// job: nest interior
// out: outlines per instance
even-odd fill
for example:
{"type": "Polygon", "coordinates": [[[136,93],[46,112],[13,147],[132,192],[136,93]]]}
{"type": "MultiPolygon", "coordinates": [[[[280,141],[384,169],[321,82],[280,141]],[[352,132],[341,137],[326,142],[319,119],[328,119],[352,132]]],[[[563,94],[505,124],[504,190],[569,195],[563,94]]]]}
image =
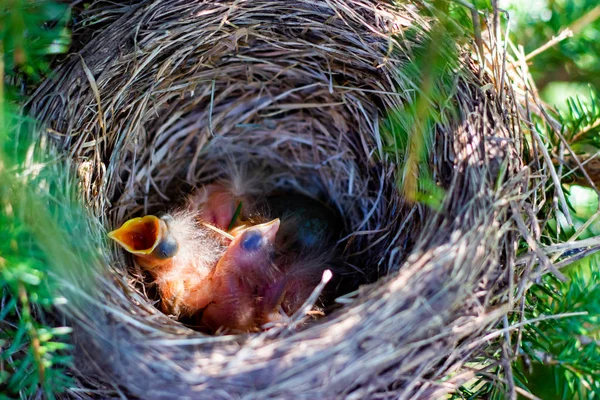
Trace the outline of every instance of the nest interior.
{"type": "Polygon", "coordinates": [[[404,202],[398,189],[401,167],[384,149],[380,123],[387,113],[414,99],[415,84],[398,73],[427,34],[428,22],[414,5],[394,5],[373,0],[285,1],[200,1],[162,0],[115,8],[109,22],[77,53],[68,58],[32,98],[29,109],[48,126],[47,136],[77,168],[83,201],[90,211],[91,229],[102,234],[130,217],[180,204],[190,189],[232,173],[256,179],[257,191],[287,190],[327,199],[340,211],[345,221],[344,258],[346,265],[365,285],[340,309],[322,321],[302,327],[282,327],[250,336],[210,337],[187,328],[157,311],[121,252],[104,239],[103,256],[94,270],[101,289],[93,301],[74,302],[69,313],[76,326],[78,376],[81,386],[108,385],[140,398],[277,398],[290,397],[311,398],[438,397],[450,391],[473,375],[464,363],[484,347],[483,334],[507,312],[507,279],[516,248],[509,203],[501,200],[523,192],[528,178],[521,171],[520,133],[514,123],[515,108],[509,95],[479,89],[484,83],[466,66],[456,78],[458,118],[438,126],[429,166],[447,194],[439,213],[404,202]],[[505,179],[498,186],[498,165],[504,165],[505,179]],[[409,29],[420,34],[404,36],[409,29]]]}

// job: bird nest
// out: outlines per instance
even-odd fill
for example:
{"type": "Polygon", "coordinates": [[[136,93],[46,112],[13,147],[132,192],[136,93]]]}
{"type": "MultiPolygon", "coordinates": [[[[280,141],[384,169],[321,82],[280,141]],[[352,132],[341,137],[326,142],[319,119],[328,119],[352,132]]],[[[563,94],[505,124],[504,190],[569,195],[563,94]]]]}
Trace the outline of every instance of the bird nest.
{"type": "Polygon", "coordinates": [[[98,293],[81,294],[67,312],[75,327],[77,377],[81,388],[96,388],[101,397],[113,392],[147,398],[438,398],[474,377],[472,362],[497,335],[489,332],[514,305],[516,245],[520,237],[515,228],[522,218],[510,208],[526,209],[531,178],[523,172],[523,137],[519,127],[519,109],[497,64],[487,72],[465,55],[453,75],[456,92],[450,101],[458,111],[436,122],[426,161],[430,174],[445,195],[437,210],[406,200],[399,183],[417,173],[404,167],[411,149],[402,156],[392,150],[381,121],[415,101],[420,85],[400,72],[423,46],[433,20],[422,16],[420,5],[394,5],[374,0],[284,1],[207,1],[159,0],[105,9],[81,37],[90,38],[83,48],[63,62],[29,102],[31,111],[48,126],[46,137],[76,166],[81,197],[89,211],[90,231],[100,233],[103,256],[97,266],[85,265],[98,283],[98,293]],[[192,189],[235,173],[246,178],[260,176],[255,187],[258,192],[291,191],[325,199],[339,210],[345,226],[340,242],[345,266],[362,286],[337,300],[343,306],[316,321],[303,314],[264,332],[243,335],[211,336],[193,330],[159,311],[143,283],[144,276],[118,248],[106,239],[106,232],[129,218],[181,205],[192,189]]]}

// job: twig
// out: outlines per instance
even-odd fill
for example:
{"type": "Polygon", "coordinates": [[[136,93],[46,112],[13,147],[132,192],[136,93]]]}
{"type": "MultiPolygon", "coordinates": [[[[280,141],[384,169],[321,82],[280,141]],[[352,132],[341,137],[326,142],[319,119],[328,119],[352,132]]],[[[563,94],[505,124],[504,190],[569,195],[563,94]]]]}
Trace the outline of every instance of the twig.
{"type": "Polygon", "coordinates": [[[600,210],[597,210],[584,224],[580,226],[574,234],[569,238],[567,242],[570,242],[575,240],[593,223],[600,217],[600,210]]]}
{"type": "Polygon", "coordinates": [[[560,32],[558,36],[552,38],[545,44],[534,50],[525,56],[525,62],[531,59],[550,48],[563,40],[564,40],[573,36],[573,32],[571,29],[567,28],[560,32]]]}
{"type": "Polygon", "coordinates": [[[511,327],[499,329],[471,343],[466,347],[469,349],[475,348],[481,344],[487,342],[496,338],[502,335],[507,331],[514,330],[522,326],[539,322],[547,320],[555,319],[568,318],[578,316],[588,315],[588,312],[574,312],[570,313],[565,313],[561,314],[544,316],[524,321],[510,326],[511,327]]]}
{"type": "MultiPolygon", "coordinates": [[[[592,189],[600,196],[600,192],[591,178],[587,172],[583,167],[578,157],[575,153],[571,147],[569,143],[559,130],[554,130],[554,132],[561,141],[565,146],[574,161],[579,169],[586,179],[592,189]]],[[[540,110],[545,119],[549,121],[549,116],[547,112],[542,108],[540,110]]],[[[562,187],[557,187],[557,190],[559,190],[559,197],[562,193],[562,187]]],[[[570,216],[565,213],[567,219],[571,225],[570,216]]],[[[555,168],[550,167],[549,169],[552,173],[555,168]]],[[[548,164],[551,166],[552,164],[548,164]]]]}
{"type": "Polygon", "coordinates": [[[599,126],[600,126],[600,119],[597,119],[594,123],[586,127],[579,132],[570,139],[572,143],[577,141],[578,140],[584,135],[593,129],[599,126]]]}
{"type": "Polygon", "coordinates": [[[544,247],[543,250],[546,253],[551,253],[555,252],[581,248],[593,246],[600,245],[600,237],[594,237],[588,239],[577,241],[562,243],[544,247]]]}
{"type": "MultiPolygon", "coordinates": [[[[599,156],[600,156],[600,151],[598,151],[592,155],[588,158],[581,162],[581,166],[585,166],[586,165],[595,159],[599,156]]],[[[565,175],[564,173],[563,178],[567,178],[568,177],[580,169],[579,167],[572,167],[574,168],[569,168],[569,170],[565,175]]]]}
{"type": "Polygon", "coordinates": [[[234,236],[216,227],[205,222],[202,222],[203,225],[208,228],[225,237],[231,240],[234,240],[234,236]]]}
{"type": "Polygon", "coordinates": [[[557,194],[559,198],[561,205],[562,211],[566,218],[568,223],[572,226],[573,224],[568,207],[560,181],[553,166],[552,160],[550,156],[546,147],[537,131],[532,127],[530,131],[532,135],[535,139],[542,154],[548,166],[548,170],[551,176],[556,189],[557,194]]]}
{"type": "MultiPolygon", "coordinates": [[[[505,341],[502,345],[502,353],[503,357],[502,362],[504,369],[506,373],[506,380],[508,387],[508,398],[511,400],[516,400],[517,398],[516,391],[515,382],[512,370],[512,366],[510,360],[508,352],[508,346],[505,341]]],[[[508,330],[505,332],[507,337],[509,337],[508,330]]]]}
{"type": "Polygon", "coordinates": [[[92,72],[87,65],[83,57],[79,54],[83,70],[88,80],[88,82],[93,93],[97,104],[98,116],[98,122],[101,128],[103,134],[103,138],[107,136],[107,132],[106,127],[104,121],[104,113],[100,94],[98,86],[95,78],[92,72]]]}
{"type": "Polygon", "coordinates": [[[571,264],[590,255],[594,254],[600,251],[600,247],[595,247],[582,251],[574,256],[563,260],[555,264],[556,268],[562,268],[571,264]]]}
{"type": "Polygon", "coordinates": [[[303,317],[308,314],[313,307],[315,303],[318,299],[326,284],[331,280],[333,275],[331,271],[328,269],[323,272],[321,281],[313,291],[304,303],[291,317],[292,322],[290,325],[290,327],[296,326],[298,322],[300,322],[303,317]]]}
{"type": "Polygon", "coordinates": [[[532,400],[542,400],[542,399],[536,396],[517,386],[516,385],[515,389],[518,394],[532,400]]]}
{"type": "Polygon", "coordinates": [[[578,33],[590,24],[596,21],[600,16],[600,5],[599,5],[572,23],[569,27],[576,35],[578,33]]]}
{"type": "Polygon", "coordinates": [[[549,270],[559,279],[565,283],[568,279],[558,270],[539,247],[535,240],[528,231],[524,221],[520,215],[519,210],[514,202],[510,203],[514,220],[516,222],[520,232],[523,236],[532,251],[536,253],[541,263],[549,270]]]}

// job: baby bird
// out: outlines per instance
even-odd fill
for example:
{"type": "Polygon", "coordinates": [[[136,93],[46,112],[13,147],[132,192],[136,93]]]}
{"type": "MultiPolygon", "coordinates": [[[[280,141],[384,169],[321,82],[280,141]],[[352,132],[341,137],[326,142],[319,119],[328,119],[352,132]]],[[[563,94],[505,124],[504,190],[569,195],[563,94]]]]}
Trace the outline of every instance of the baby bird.
{"type": "Polygon", "coordinates": [[[172,215],[166,214],[159,217],[152,215],[131,219],[125,222],[120,228],[111,232],[107,235],[132,255],[136,263],[149,272],[155,280],[161,300],[161,310],[168,314],[179,316],[192,315],[197,311],[186,304],[184,295],[190,291],[205,287],[204,282],[223,252],[223,247],[218,239],[209,231],[199,228],[195,215],[184,211],[176,211],[172,215]]]}
{"type": "Polygon", "coordinates": [[[275,251],[274,245],[277,232],[280,226],[280,219],[246,228],[235,237],[216,265],[209,277],[211,292],[210,299],[205,297],[203,292],[191,293],[189,299],[196,307],[203,309],[201,318],[202,324],[214,331],[224,327],[232,331],[250,331],[257,330],[261,325],[270,320],[270,314],[276,311],[282,300],[282,288],[277,288],[280,271],[274,262],[273,258],[275,251]]]}
{"type": "Polygon", "coordinates": [[[340,221],[328,206],[304,196],[294,195],[273,195],[260,202],[249,196],[241,196],[223,185],[210,183],[192,196],[185,210],[157,217],[151,215],[126,221],[121,228],[109,233],[109,237],[113,239],[134,256],[137,263],[154,277],[160,294],[162,311],[180,317],[191,317],[209,331],[243,332],[258,331],[262,325],[280,320],[298,310],[319,282],[325,269],[334,269],[337,258],[335,242],[340,230],[340,221]],[[224,231],[216,235],[212,230],[224,231]]]}
{"type": "Polygon", "coordinates": [[[278,193],[266,197],[264,206],[266,209],[265,214],[272,217],[277,216],[281,221],[281,226],[278,232],[275,245],[276,251],[275,262],[282,271],[281,280],[285,287],[285,292],[281,306],[282,310],[285,314],[290,315],[297,311],[319,283],[325,270],[329,268],[333,273],[333,278],[320,296],[318,305],[327,306],[333,301],[337,294],[338,287],[344,271],[340,250],[337,246],[337,241],[341,235],[343,227],[343,222],[339,213],[324,203],[306,196],[294,193],[278,193]]]}

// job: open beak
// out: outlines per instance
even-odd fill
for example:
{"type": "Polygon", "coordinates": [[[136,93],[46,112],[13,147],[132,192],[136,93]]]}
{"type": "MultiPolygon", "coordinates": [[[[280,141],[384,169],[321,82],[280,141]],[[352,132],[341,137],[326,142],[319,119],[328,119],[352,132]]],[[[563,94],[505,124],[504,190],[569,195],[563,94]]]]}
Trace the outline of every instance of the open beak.
{"type": "Polygon", "coordinates": [[[127,221],[119,228],[108,233],[109,237],[114,240],[127,251],[135,256],[140,260],[144,260],[143,266],[152,267],[160,265],[177,254],[179,247],[177,241],[173,237],[167,223],[172,217],[168,216],[161,218],[151,215],[146,215],[148,216],[133,218],[127,221]]]}

